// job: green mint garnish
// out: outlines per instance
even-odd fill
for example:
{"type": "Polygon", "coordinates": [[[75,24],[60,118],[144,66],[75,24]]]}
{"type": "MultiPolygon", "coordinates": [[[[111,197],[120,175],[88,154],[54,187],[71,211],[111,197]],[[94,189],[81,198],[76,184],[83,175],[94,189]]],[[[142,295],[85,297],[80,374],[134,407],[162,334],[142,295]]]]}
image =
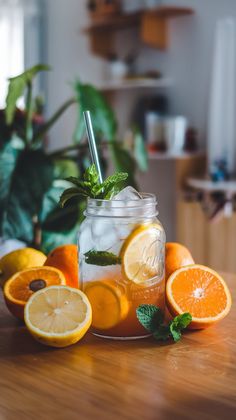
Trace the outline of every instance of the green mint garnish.
{"type": "Polygon", "coordinates": [[[97,251],[91,250],[84,254],[85,258],[85,262],[88,264],[100,266],[116,265],[121,263],[121,258],[116,255],[112,253],[105,251],[97,251]]]}
{"type": "Polygon", "coordinates": [[[136,311],[137,317],[139,321],[144,327],[148,331],[152,333],[155,339],[163,341],[167,340],[171,338],[176,342],[180,340],[182,331],[189,325],[192,320],[192,317],[190,313],[185,313],[175,317],[168,325],[164,324],[164,315],[160,308],[154,305],[143,304],[138,307],[136,311]]]}
{"type": "Polygon", "coordinates": [[[150,332],[153,333],[156,331],[160,324],[162,324],[164,320],[164,317],[162,311],[157,306],[153,305],[149,304],[151,305],[140,305],[137,309],[137,316],[140,322],[144,327],[146,329],[150,332]]]}
{"type": "Polygon", "coordinates": [[[170,324],[170,331],[174,340],[175,341],[179,341],[181,337],[181,331],[185,329],[190,323],[192,321],[192,317],[190,313],[185,313],[175,317],[170,324]]]}
{"type": "Polygon", "coordinates": [[[88,197],[98,199],[105,199],[109,200],[120,191],[123,187],[123,183],[127,178],[129,174],[121,172],[120,173],[116,173],[110,176],[101,184],[99,182],[99,176],[96,169],[95,165],[93,164],[86,170],[83,176],[83,180],[72,177],[66,179],[74,185],[74,187],[65,190],[60,198],[60,204],[63,208],[67,201],[75,197],[88,197]]]}

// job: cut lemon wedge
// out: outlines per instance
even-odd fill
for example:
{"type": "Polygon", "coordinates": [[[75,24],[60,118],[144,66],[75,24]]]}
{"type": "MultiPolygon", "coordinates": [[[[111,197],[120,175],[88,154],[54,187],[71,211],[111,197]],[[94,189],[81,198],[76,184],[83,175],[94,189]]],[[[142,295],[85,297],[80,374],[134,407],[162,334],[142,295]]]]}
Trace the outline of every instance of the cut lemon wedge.
{"type": "Polygon", "coordinates": [[[92,326],[97,329],[106,330],[111,328],[115,326],[125,319],[128,313],[129,309],[129,304],[127,299],[125,295],[115,283],[115,282],[104,280],[87,283],[84,287],[84,291],[88,298],[91,304],[92,308],[93,317],[92,318],[92,326]]]}
{"type": "Polygon", "coordinates": [[[159,253],[158,249],[160,242],[160,229],[158,224],[150,224],[148,225],[142,225],[136,228],[126,239],[121,249],[120,256],[122,263],[122,269],[124,274],[127,279],[137,284],[145,283],[149,280],[158,275],[160,268],[158,257],[159,253]]]}
{"type": "Polygon", "coordinates": [[[28,301],[25,307],[24,313],[24,317],[26,325],[31,334],[40,342],[47,345],[55,347],[66,347],[79,341],[87,331],[91,324],[92,316],[91,306],[85,294],[79,290],[68,286],[50,286],[39,291],[33,294],[28,301]]]}

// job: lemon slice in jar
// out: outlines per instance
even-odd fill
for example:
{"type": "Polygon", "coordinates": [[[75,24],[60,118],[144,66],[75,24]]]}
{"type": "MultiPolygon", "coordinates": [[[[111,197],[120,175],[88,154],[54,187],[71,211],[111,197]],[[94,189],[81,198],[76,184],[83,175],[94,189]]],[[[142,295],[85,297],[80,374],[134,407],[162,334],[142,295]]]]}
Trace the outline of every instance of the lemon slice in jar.
{"type": "Polygon", "coordinates": [[[147,225],[141,225],[133,230],[129,236],[126,239],[121,249],[120,254],[122,265],[122,271],[127,280],[131,281],[137,284],[145,283],[154,277],[157,276],[160,270],[160,264],[158,256],[160,243],[160,228],[158,224],[149,224],[147,225]]]}

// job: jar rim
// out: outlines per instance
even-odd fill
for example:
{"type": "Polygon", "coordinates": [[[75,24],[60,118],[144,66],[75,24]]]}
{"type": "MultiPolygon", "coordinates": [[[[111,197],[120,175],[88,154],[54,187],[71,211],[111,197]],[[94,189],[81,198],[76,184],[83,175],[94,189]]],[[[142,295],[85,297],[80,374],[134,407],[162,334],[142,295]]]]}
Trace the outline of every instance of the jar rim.
{"type": "Polygon", "coordinates": [[[119,203],[125,203],[125,202],[129,203],[128,207],[132,207],[133,203],[135,207],[141,205],[149,205],[147,204],[157,205],[157,200],[155,194],[151,193],[138,192],[143,197],[139,200],[125,199],[118,200],[114,199],[100,199],[88,197],[87,200],[87,204],[90,205],[94,205],[93,204],[97,205],[101,204],[106,205],[110,205],[111,201],[113,203],[117,203],[117,206],[114,207],[119,207],[119,203]]]}
{"type": "Polygon", "coordinates": [[[86,216],[101,217],[128,218],[146,217],[149,218],[157,216],[158,214],[156,207],[157,205],[157,200],[155,194],[145,193],[141,193],[142,199],[131,200],[127,199],[119,200],[111,200],[88,198],[87,201],[87,207],[85,213],[86,216]]]}

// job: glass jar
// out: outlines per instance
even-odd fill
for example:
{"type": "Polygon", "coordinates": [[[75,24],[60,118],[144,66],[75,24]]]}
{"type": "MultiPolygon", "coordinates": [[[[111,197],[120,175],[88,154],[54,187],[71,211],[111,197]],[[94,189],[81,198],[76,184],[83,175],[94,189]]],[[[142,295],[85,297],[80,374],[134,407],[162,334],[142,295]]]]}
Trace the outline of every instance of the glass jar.
{"type": "Polygon", "coordinates": [[[80,282],[83,290],[89,298],[93,313],[92,330],[95,334],[106,338],[121,339],[141,338],[148,335],[146,331],[139,322],[136,315],[136,308],[142,304],[155,304],[164,311],[165,303],[165,232],[160,222],[157,218],[156,199],[155,195],[142,193],[139,200],[128,199],[100,200],[89,198],[87,202],[86,217],[81,225],[79,235],[79,258],[80,282]]]}

